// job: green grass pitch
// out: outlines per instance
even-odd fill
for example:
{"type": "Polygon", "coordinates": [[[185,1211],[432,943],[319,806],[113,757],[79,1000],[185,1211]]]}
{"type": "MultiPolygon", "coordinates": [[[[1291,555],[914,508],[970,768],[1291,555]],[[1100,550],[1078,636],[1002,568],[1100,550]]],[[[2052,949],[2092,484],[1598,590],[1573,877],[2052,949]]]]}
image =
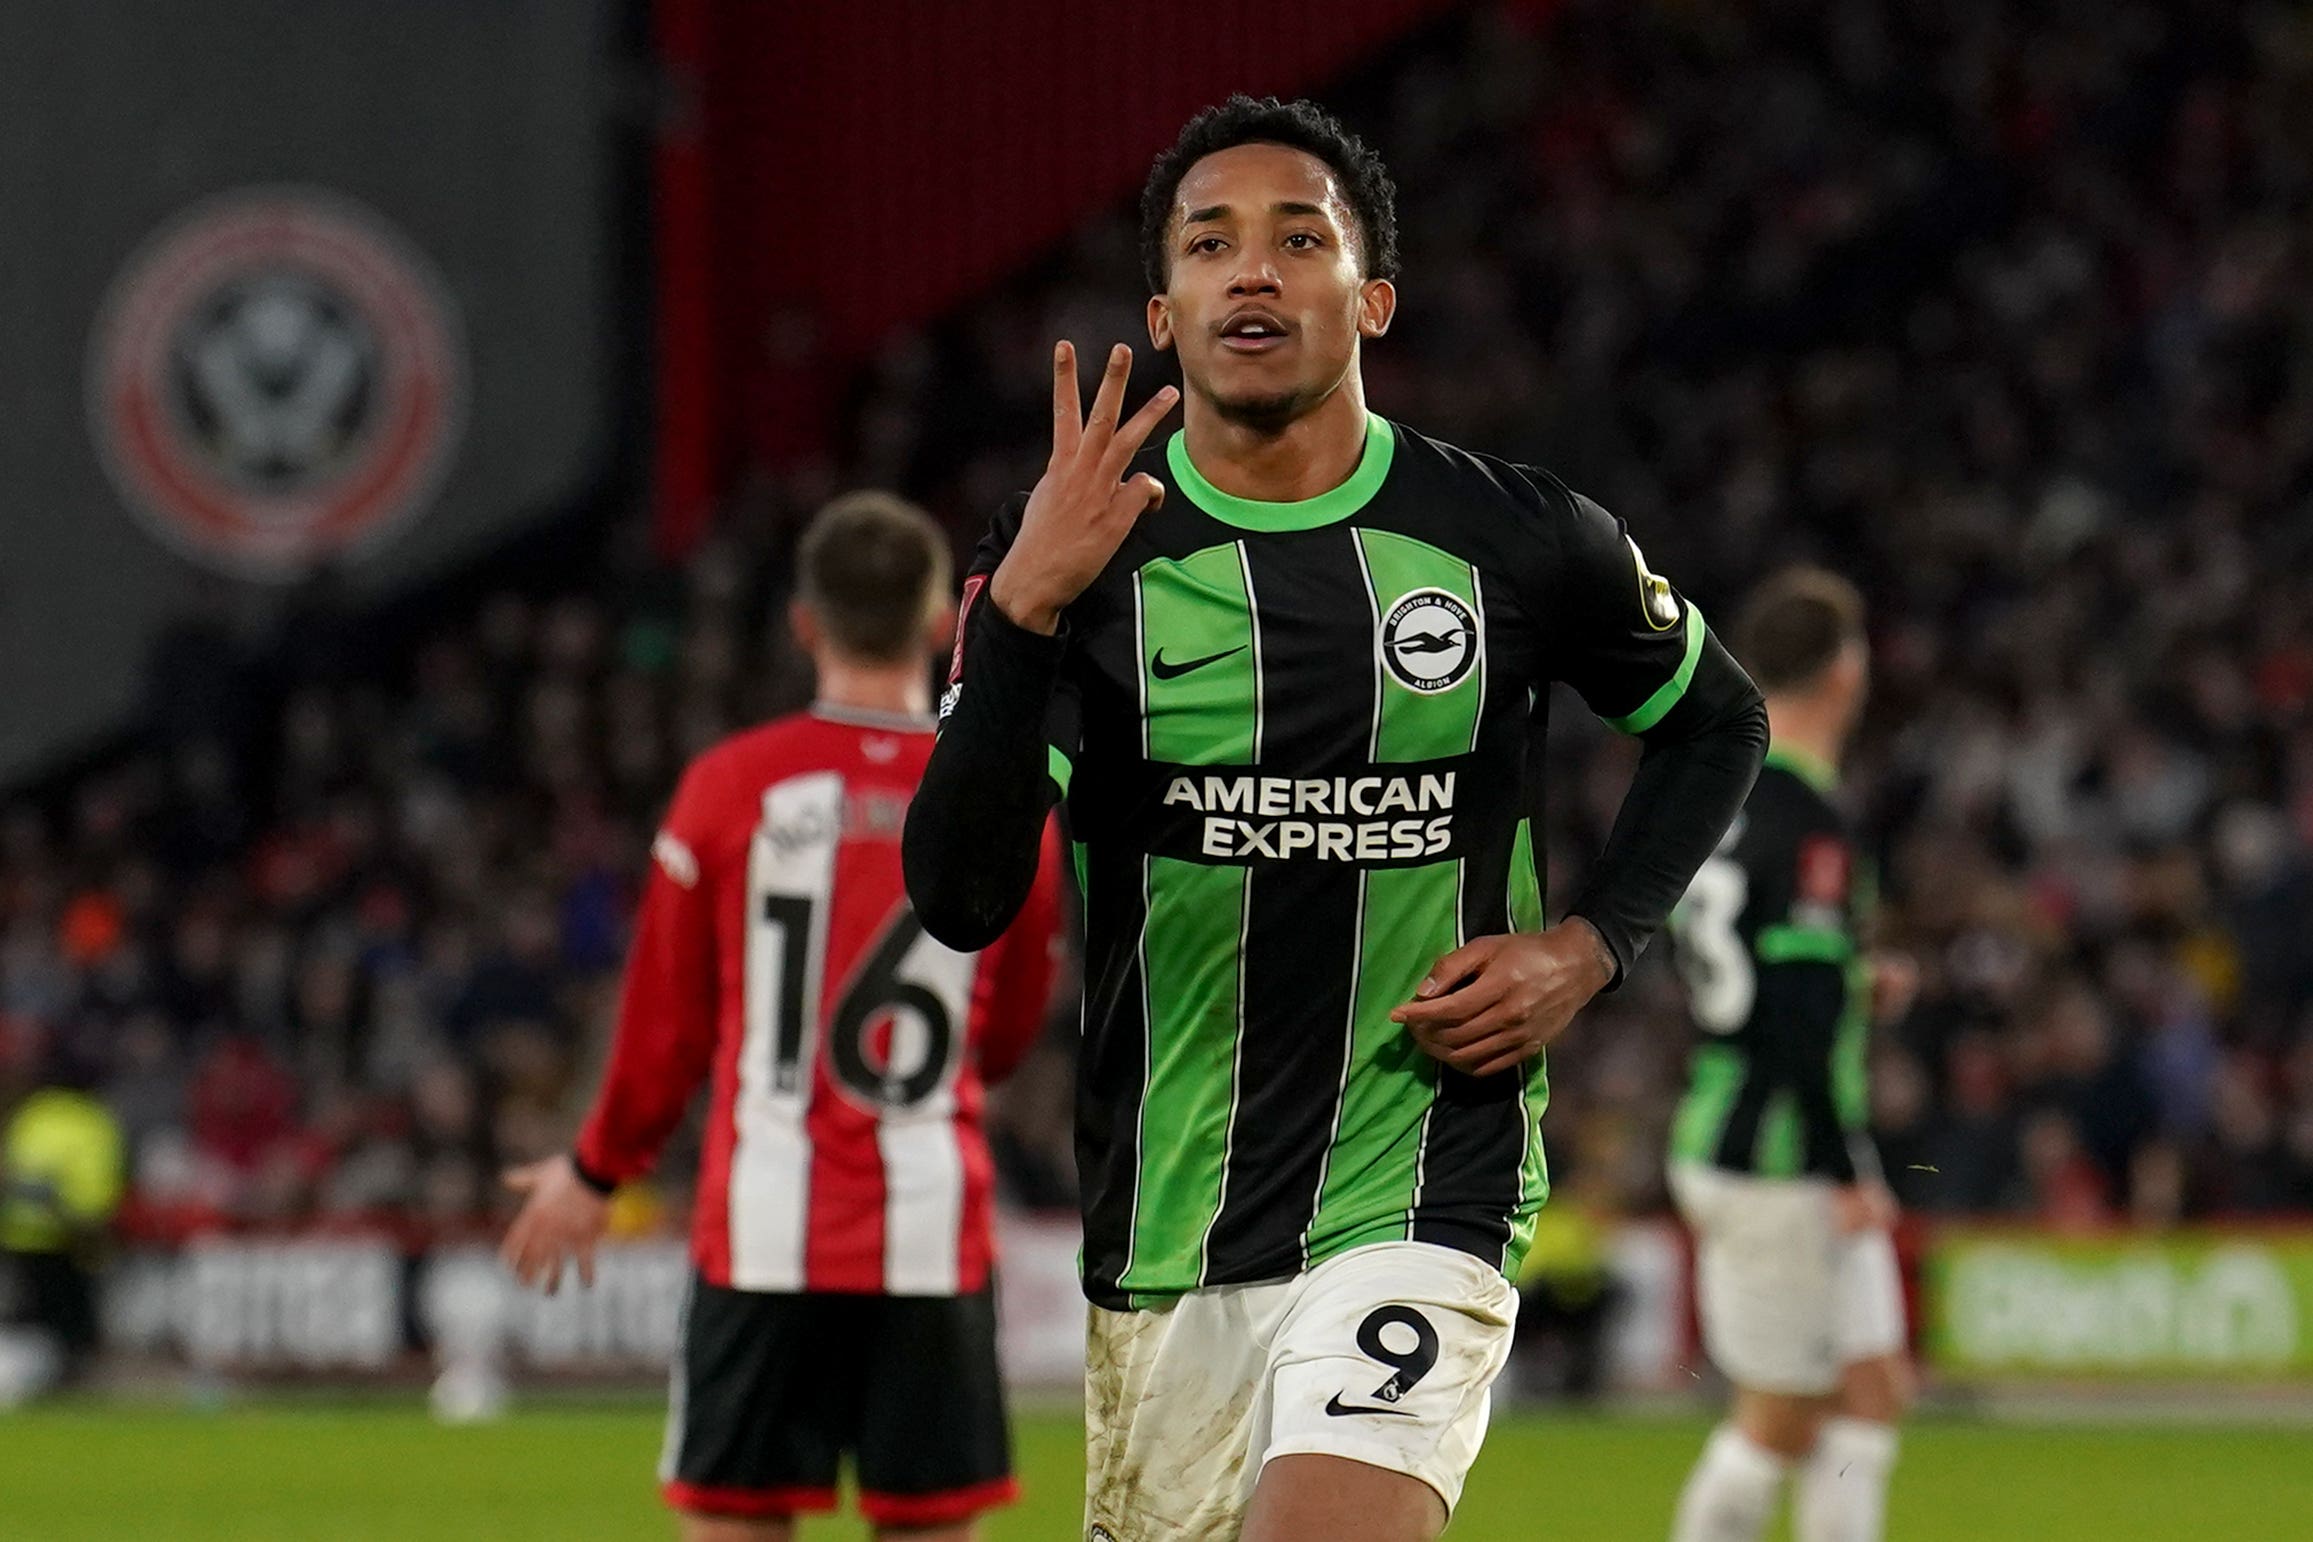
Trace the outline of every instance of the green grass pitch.
{"type": "MultiPolygon", "coordinates": [[[[0,1535],[17,1542],[120,1538],[430,1542],[434,1539],[559,1542],[673,1536],[650,1482],[660,1422],[648,1409],[534,1410],[482,1428],[438,1428],[414,1407],[253,1407],[206,1415],[85,1405],[0,1416],[0,1535]]],[[[1894,1542],[2079,1539],[2096,1542],[2213,1537],[2255,1542],[2313,1536],[2313,1436],[2301,1430],[2222,1428],[2057,1428],[1923,1421],[1910,1430],[1897,1476],[1889,1533],[1894,1542]]],[[[1448,1537],[1454,1542],[1601,1542],[1664,1537],[1675,1490],[1707,1426],[1700,1418],[1512,1417],[1498,1420],[1448,1537]]],[[[1066,1542],[1079,1534],[1080,1435],[1072,1419],[1048,1414],[1023,1418],[1018,1435],[1028,1499],[984,1529],[987,1542],[1066,1542]]],[[[806,1542],[850,1542],[867,1534],[850,1518],[805,1525],[806,1542]]]]}

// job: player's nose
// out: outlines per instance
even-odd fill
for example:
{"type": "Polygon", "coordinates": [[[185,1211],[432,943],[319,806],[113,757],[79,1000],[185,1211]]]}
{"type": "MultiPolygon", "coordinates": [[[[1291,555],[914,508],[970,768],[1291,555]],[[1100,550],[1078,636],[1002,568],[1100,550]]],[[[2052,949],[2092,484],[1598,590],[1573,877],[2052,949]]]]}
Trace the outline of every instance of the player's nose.
{"type": "Polygon", "coordinates": [[[1276,267],[1270,259],[1263,257],[1257,260],[1246,262],[1232,275],[1228,292],[1231,298],[1255,296],[1274,296],[1280,293],[1280,276],[1276,267]]]}

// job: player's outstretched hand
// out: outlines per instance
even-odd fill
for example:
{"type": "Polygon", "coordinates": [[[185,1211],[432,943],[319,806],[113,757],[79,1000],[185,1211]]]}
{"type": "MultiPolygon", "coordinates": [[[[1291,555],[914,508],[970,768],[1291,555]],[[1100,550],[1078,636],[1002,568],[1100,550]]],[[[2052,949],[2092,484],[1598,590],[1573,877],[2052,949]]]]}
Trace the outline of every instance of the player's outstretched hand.
{"type": "Polygon", "coordinates": [[[557,1290],[566,1261],[574,1259],[581,1282],[592,1285],[596,1248],[607,1224],[608,1200],[582,1181],[567,1153],[508,1170],[503,1176],[508,1188],[526,1197],[502,1244],[501,1256],[523,1287],[541,1286],[549,1296],[557,1290]]]}
{"type": "Polygon", "coordinates": [[[1053,449],[1046,469],[1031,493],[1017,537],[990,580],[989,597],[1016,625],[1048,635],[1056,631],[1061,610],[1087,588],[1114,555],[1141,514],[1160,505],[1166,492],[1160,480],[1144,472],[1122,481],[1130,462],[1179,397],[1172,385],[1160,389],[1129,421],[1120,422],[1132,355],[1124,344],[1114,346],[1088,418],[1080,409],[1074,347],[1064,340],[1054,348],[1053,449]]]}
{"type": "Polygon", "coordinates": [[[1475,1076],[1495,1074],[1525,1063],[1560,1035],[1575,1013],[1611,981],[1613,962],[1590,924],[1575,918],[1545,932],[1484,936],[1440,957],[1416,991],[1416,999],[1392,1010],[1392,1019],[1407,1026],[1421,1049],[1453,1068],[1475,1076]]]}

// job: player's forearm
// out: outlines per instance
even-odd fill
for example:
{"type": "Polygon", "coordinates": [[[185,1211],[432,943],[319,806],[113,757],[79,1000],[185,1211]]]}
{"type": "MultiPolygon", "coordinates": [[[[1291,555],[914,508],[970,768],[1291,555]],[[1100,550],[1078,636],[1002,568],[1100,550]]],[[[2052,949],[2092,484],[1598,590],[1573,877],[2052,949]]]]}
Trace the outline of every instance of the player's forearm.
{"type": "Polygon", "coordinates": [[[1685,699],[1646,739],[1641,761],[1591,881],[1569,911],[1592,923],[1616,959],[1618,984],[1723,836],[1749,792],[1768,744],[1765,705],[1746,676],[1714,642],[1708,647],[1685,699]]]}
{"type": "Polygon", "coordinates": [[[1043,636],[1013,624],[991,603],[973,609],[962,672],[921,785],[912,800],[902,845],[907,894],[927,932],[949,947],[972,952],[992,944],[1019,912],[1035,880],[1043,825],[1049,806],[1045,723],[1066,645],[1059,636],[1043,636]]]}
{"type": "Polygon", "coordinates": [[[1854,1175],[1851,1180],[1884,1184],[1886,1180],[1884,1167],[1874,1142],[1866,1128],[1846,1131],[1843,1143],[1848,1169],[1854,1175]]]}
{"type": "Polygon", "coordinates": [[[1835,1182],[1850,1183],[1856,1181],[1858,1170],[1849,1132],[1841,1125],[1827,1085],[1818,1094],[1804,1090],[1797,1099],[1802,1122],[1807,1171],[1825,1174],[1835,1182]]]}
{"type": "Polygon", "coordinates": [[[638,1178],[652,1169],[675,1120],[667,1120],[663,1129],[657,1119],[636,1119],[631,1109],[612,1108],[600,1102],[584,1122],[571,1150],[571,1156],[588,1185],[602,1190],[638,1178]]]}
{"type": "Polygon", "coordinates": [[[1850,1141],[1852,1133],[1842,1119],[1834,1089],[1833,1065],[1840,1025],[1846,1010],[1845,965],[1819,960],[1762,962],[1755,1020],[1770,1027],[1763,1046],[1774,1081],[1788,1092],[1799,1122],[1805,1170],[1845,1184],[1855,1181],[1858,1172],[1850,1141]]]}
{"type": "Polygon", "coordinates": [[[712,923],[698,890],[681,887],[662,871],[654,873],[644,895],[622,989],[621,1002],[601,1088],[574,1145],[572,1156],[589,1182],[616,1184],[642,1175],[653,1166],[711,1065],[718,1032],[717,969],[712,923]]]}
{"type": "Polygon", "coordinates": [[[703,1076],[703,1067],[654,1062],[653,1057],[621,1055],[614,1065],[574,1144],[571,1153],[583,1176],[597,1187],[626,1182],[646,1174],[656,1163],[703,1076]]]}
{"type": "Polygon", "coordinates": [[[1806,1045],[1793,1065],[1790,1083],[1801,1123],[1804,1157],[1808,1171],[1822,1173],[1841,1183],[1854,1183],[1858,1173],[1852,1141],[1854,1135],[1841,1120],[1831,1085],[1828,1057],[1815,1054],[1816,1045],[1806,1045]]]}
{"type": "Polygon", "coordinates": [[[707,1079],[715,1041],[712,1002],[704,1004],[698,1022],[656,1024],[658,1031],[636,1031],[623,1020],[603,1084],[571,1150],[582,1174],[598,1187],[630,1181],[650,1172],[685,1114],[696,1091],[707,1079]]]}

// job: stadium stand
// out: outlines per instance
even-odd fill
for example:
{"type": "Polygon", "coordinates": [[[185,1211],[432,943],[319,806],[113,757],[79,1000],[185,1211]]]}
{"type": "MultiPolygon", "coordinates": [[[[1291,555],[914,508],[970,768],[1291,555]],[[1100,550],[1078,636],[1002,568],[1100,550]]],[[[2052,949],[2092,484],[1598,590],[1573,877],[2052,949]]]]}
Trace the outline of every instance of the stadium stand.
{"type": "MultiPolygon", "coordinates": [[[[1403,189],[1404,313],[1369,365],[1377,408],[1475,447],[1545,463],[1628,519],[1652,558],[1716,615],[1768,568],[1806,556],[1852,574],[1870,595],[1881,687],[1852,768],[1889,903],[1886,940],[1919,956],[1927,989],[1874,1063],[1876,1123],[1901,1197],[1927,1212],[2029,1216],[2057,1226],[2313,1211],[2313,141],[2313,21],[2280,4],[2222,17],[2182,3],[1630,7],[1570,4],[1547,33],[1484,18],[1434,31],[1342,100],[1385,152],[1403,189]]],[[[799,702],[808,684],[776,633],[786,543],[817,497],[844,484],[894,484],[948,517],[960,541],[1042,461],[1046,347],[1139,337],[1131,230],[1121,209],[1027,274],[887,349],[854,389],[836,462],[753,480],[685,571],[651,572],[614,540],[589,582],[507,590],[435,627],[391,663],[304,645],[260,716],[234,722],[235,676],[189,633],[172,641],[154,729],[140,747],[0,816],[0,1105],[36,1084],[59,1045],[94,1059],[132,1148],[132,1230],[383,1222],[431,1235],[477,1230],[496,1210],[495,1167],[562,1143],[601,1036],[651,825],[683,758],[729,728],[799,702]]],[[[1554,1064],[1553,1160],[1631,1211],[1658,1207],[1662,1135],[1686,1041],[1676,994],[1659,960],[1579,1024],[1554,1064]]],[[[1553,754],[1552,891],[1570,893],[1618,798],[1628,748],[1563,711],[1553,754]]],[[[1041,1206],[1069,1198],[1064,1027],[1005,1099],[999,1144],[1014,1197],[1041,1206]]]]}

